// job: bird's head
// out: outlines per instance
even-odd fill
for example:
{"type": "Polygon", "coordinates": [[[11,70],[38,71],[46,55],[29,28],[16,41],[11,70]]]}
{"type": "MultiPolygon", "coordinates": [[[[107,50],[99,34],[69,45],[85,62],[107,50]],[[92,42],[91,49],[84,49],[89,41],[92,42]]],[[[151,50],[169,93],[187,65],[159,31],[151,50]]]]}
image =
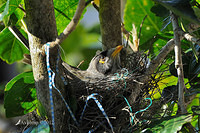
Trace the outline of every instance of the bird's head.
{"type": "Polygon", "coordinates": [[[124,46],[121,45],[117,46],[117,47],[106,50],[99,53],[92,59],[88,68],[87,71],[91,71],[95,72],[95,71],[100,73],[105,74],[111,73],[115,71],[119,68],[120,64],[120,59],[119,54],[123,47],[124,46]]]}

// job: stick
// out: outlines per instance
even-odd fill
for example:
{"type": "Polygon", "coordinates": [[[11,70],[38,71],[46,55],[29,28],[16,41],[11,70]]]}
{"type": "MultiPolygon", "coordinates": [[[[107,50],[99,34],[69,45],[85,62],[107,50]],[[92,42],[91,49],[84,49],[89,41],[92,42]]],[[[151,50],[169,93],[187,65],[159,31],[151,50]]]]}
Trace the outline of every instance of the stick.
{"type": "MultiPolygon", "coordinates": [[[[51,46],[50,47],[52,48],[56,46],[57,45],[61,44],[69,35],[76,27],[79,21],[83,11],[86,6],[85,0],[79,0],[78,6],[74,16],[73,17],[71,21],[64,30],[56,39],[54,42],[51,42],[51,46]]],[[[43,48],[44,50],[44,47],[43,48]]]]}
{"type": "Polygon", "coordinates": [[[162,48],[159,54],[151,61],[149,66],[146,71],[146,73],[147,75],[152,74],[153,74],[153,73],[160,63],[163,61],[170,51],[172,51],[174,47],[174,39],[172,39],[168,41],[166,45],[162,48]]]}
{"type": "Polygon", "coordinates": [[[186,87],[185,88],[184,79],[183,66],[182,62],[181,51],[181,42],[180,35],[178,33],[179,26],[177,16],[176,16],[172,13],[171,12],[171,17],[172,23],[174,34],[174,38],[175,48],[174,46],[175,54],[175,68],[177,69],[178,79],[178,104],[180,108],[181,113],[183,114],[187,113],[186,106],[185,108],[184,95],[184,91],[186,87]]]}

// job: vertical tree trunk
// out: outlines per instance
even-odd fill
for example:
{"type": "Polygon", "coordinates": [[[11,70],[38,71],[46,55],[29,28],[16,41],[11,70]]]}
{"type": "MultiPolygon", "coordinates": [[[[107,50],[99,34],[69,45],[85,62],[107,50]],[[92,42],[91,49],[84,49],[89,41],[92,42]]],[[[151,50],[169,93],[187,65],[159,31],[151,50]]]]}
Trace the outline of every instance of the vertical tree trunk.
{"type": "Polygon", "coordinates": [[[99,16],[100,20],[101,30],[102,42],[103,50],[115,47],[122,44],[121,26],[121,9],[120,11],[121,4],[120,0],[100,0],[99,16]]]}
{"type": "MultiPolygon", "coordinates": [[[[46,110],[49,122],[50,126],[51,124],[51,113],[49,95],[48,77],[47,73],[45,55],[41,55],[41,50],[42,46],[46,43],[54,40],[57,36],[57,31],[54,11],[53,0],[25,0],[26,17],[27,23],[27,27],[29,32],[28,34],[32,64],[33,71],[37,93],[38,100],[42,103],[46,110]]],[[[66,108],[57,92],[53,89],[54,108],[55,114],[55,123],[56,131],[59,132],[63,131],[68,126],[63,126],[66,121],[64,121],[66,117],[66,113],[65,112],[66,108]]],[[[55,73],[55,67],[57,55],[57,50],[55,49],[50,51],[50,59],[51,69],[52,67],[55,73]]],[[[63,88],[59,90],[63,93],[64,96],[64,85],[60,82],[56,82],[57,88],[63,88]]],[[[60,77],[55,77],[58,78],[60,77]]]]}

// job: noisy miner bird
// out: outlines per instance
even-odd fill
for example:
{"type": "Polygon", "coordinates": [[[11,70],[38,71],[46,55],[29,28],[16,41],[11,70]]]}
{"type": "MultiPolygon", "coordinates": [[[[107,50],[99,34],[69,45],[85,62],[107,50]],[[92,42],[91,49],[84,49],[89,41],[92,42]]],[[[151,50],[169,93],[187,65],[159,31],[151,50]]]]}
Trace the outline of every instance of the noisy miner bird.
{"type": "Polygon", "coordinates": [[[119,54],[123,47],[124,46],[120,45],[119,46],[101,52],[97,52],[96,54],[91,61],[87,70],[81,70],[77,68],[71,66],[66,63],[63,62],[62,65],[70,72],[81,80],[87,82],[94,82],[98,80],[98,79],[102,79],[104,77],[108,74],[115,72],[119,67],[120,69],[120,58],[119,54]]]}

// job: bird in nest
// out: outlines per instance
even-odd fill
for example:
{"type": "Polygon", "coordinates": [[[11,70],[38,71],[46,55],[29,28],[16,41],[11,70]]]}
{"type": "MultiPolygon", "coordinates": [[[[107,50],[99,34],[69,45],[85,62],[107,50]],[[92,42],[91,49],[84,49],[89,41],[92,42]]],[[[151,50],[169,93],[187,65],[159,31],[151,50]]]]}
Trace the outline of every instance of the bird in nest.
{"type": "Polygon", "coordinates": [[[118,46],[104,51],[98,52],[100,51],[98,51],[91,61],[87,70],[81,70],[77,68],[71,66],[64,62],[62,64],[68,71],[77,77],[81,80],[87,82],[94,82],[98,80],[96,79],[101,79],[105,77],[107,75],[116,72],[116,70],[120,68],[120,54],[119,56],[121,49],[122,51],[123,46],[121,45],[118,46]]]}

